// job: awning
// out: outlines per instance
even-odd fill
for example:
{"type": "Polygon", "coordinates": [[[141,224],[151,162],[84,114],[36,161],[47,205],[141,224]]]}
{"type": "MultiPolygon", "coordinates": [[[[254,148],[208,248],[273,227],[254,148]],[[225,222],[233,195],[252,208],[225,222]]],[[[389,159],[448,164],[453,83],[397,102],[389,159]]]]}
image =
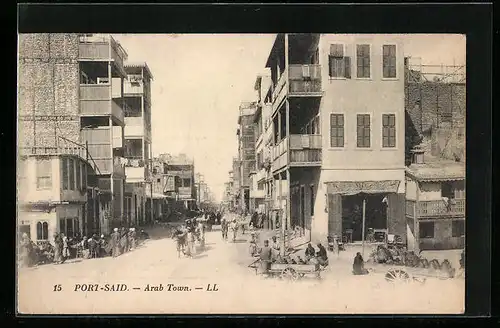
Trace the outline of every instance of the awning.
{"type": "Polygon", "coordinates": [[[326,182],[328,194],[353,195],[364,193],[368,194],[391,193],[397,193],[400,184],[400,180],[381,180],[379,181],[344,181],[326,182]]]}

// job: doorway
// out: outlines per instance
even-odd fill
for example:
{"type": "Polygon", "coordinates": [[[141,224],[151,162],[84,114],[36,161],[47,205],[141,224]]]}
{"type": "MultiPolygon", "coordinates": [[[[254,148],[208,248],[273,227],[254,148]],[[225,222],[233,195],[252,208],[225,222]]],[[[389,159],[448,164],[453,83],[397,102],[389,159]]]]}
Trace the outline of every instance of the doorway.
{"type": "Polygon", "coordinates": [[[304,230],[305,228],[305,189],[304,185],[301,185],[300,188],[299,196],[300,200],[300,225],[304,230]]]}
{"type": "Polygon", "coordinates": [[[352,241],[362,241],[362,228],[363,206],[363,199],[366,199],[365,216],[365,239],[369,228],[370,229],[387,229],[387,209],[386,205],[383,201],[385,194],[372,194],[368,195],[362,195],[342,196],[342,221],[343,233],[352,233],[352,241]]]}

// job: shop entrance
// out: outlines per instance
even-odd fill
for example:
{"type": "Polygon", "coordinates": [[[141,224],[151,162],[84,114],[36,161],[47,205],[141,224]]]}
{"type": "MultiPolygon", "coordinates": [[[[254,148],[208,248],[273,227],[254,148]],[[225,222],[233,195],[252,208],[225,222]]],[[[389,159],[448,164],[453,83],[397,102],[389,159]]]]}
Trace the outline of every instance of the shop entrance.
{"type": "Polygon", "coordinates": [[[352,235],[352,241],[362,241],[362,223],[363,199],[366,199],[365,218],[365,239],[367,235],[368,229],[387,229],[387,208],[386,203],[383,202],[385,195],[383,194],[365,194],[361,195],[342,196],[342,225],[344,234],[352,235]]]}

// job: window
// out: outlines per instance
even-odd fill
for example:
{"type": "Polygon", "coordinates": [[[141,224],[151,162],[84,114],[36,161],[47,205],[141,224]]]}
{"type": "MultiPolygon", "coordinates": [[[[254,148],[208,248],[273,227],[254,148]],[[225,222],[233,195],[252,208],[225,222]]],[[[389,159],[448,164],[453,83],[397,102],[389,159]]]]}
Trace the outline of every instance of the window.
{"type": "Polygon", "coordinates": [[[39,159],[37,162],[36,170],[37,178],[37,189],[50,189],[52,185],[51,172],[52,174],[51,160],[49,159],[39,159]]]}
{"type": "Polygon", "coordinates": [[[310,188],[310,215],[313,216],[314,216],[314,203],[315,198],[314,185],[311,185],[310,188]]]}
{"type": "Polygon", "coordinates": [[[344,115],[342,114],[331,114],[330,118],[331,132],[330,139],[331,137],[331,147],[344,147],[344,115]]]}
{"type": "Polygon", "coordinates": [[[161,181],[161,179],[159,178],[157,178],[157,183],[160,183],[161,181]]]}
{"type": "Polygon", "coordinates": [[[63,218],[61,219],[60,220],[60,233],[64,233],[69,239],[69,237],[73,237],[75,236],[75,232],[79,231],[79,227],[77,223],[75,226],[75,221],[78,222],[78,219],[72,218],[63,218]]]}
{"type": "Polygon", "coordinates": [[[76,189],[78,190],[82,190],[82,185],[81,168],[81,164],[76,161],[75,160],[76,178],[76,189]]]}
{"type": "Polygon", "coordinates": [[[445,182],[441,184],[441,197],[446,197],[450,199],[456,198],[455,197],[455,195],[454,190],[452,184],[448,182],[445,182]]]}
{"type": "Polygon", "coordinates": [[[396,147],[396,133],[395,118],[395,114],[384,114],[382,115],[383,131],[383,143],[382,143],[384,148],[396,147]]]}
{"type": "Polygon", "coordinates": [[[48,223],[44,221],[45,222],[38,222],[36,226],[37,226],[37,240],[48,240],[48,223]]]}
{"type": "Polygon", "coordinates": [[[422,238],[434,238],[434,222],[423,222],[419,223],[419,237],[422,238]]]}
{"type": "Polygon", "coordinates": [[[370,115],[368,114],[358,114],[357,117],[357,147],[360,148],[370,148],[370,115]]]}
{"type": "Polygon", "coordinates": [[[344,48],[343,44],[330,44],[329,65],[329,76],[336,78],[351,78],[350,65],[350,57],[344,57],[344,48]]]}
{"type": "Polygon", "coordinates": [[[71,190],[75,190],[75,175],[74,164],[74,160],[72,159],[68,159],[68,163],[69,181],[69,189],[71,190]]]}
{"type": "Polygon", "coordinates": [[[185,178],[184,180],[183,178],[183,187],[191,187],[191,180],[189,178],[185,178]]]}
{"type": "Polygon", "coordinates": [[[371,77],[370,70],[370,45],[364,44],[360,45],[357,45],[356,51],[357,59],[357,77],[360,78],[369,78],[371,77]]]}
{"type": "Polygon", "coordinates": [[[460,237],[465,236],[465,221],[463,220],[454,220],[456,221],[452,221],[452,237],[460,237]]]}
{"type": "Polygon", "coordinates": [[[383,45],[383,78],[396,78],[396,45],[383,45]]]}

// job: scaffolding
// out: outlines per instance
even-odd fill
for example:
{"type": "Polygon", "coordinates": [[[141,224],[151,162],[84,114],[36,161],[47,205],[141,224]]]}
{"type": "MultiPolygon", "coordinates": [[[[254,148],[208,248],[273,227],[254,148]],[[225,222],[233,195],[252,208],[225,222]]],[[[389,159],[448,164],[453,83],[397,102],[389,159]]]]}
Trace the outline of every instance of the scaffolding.
{"type": "Polygon", "coordinates": [[[407,72],[406,77],[406,83],[438,82],[448,84],[448,83],[465,84],[466,82],[466,65],[443,65],[445,64],[438,65],[422,64],[422,58],[418,57],[405,57],[405,67],[407,72]]]}

